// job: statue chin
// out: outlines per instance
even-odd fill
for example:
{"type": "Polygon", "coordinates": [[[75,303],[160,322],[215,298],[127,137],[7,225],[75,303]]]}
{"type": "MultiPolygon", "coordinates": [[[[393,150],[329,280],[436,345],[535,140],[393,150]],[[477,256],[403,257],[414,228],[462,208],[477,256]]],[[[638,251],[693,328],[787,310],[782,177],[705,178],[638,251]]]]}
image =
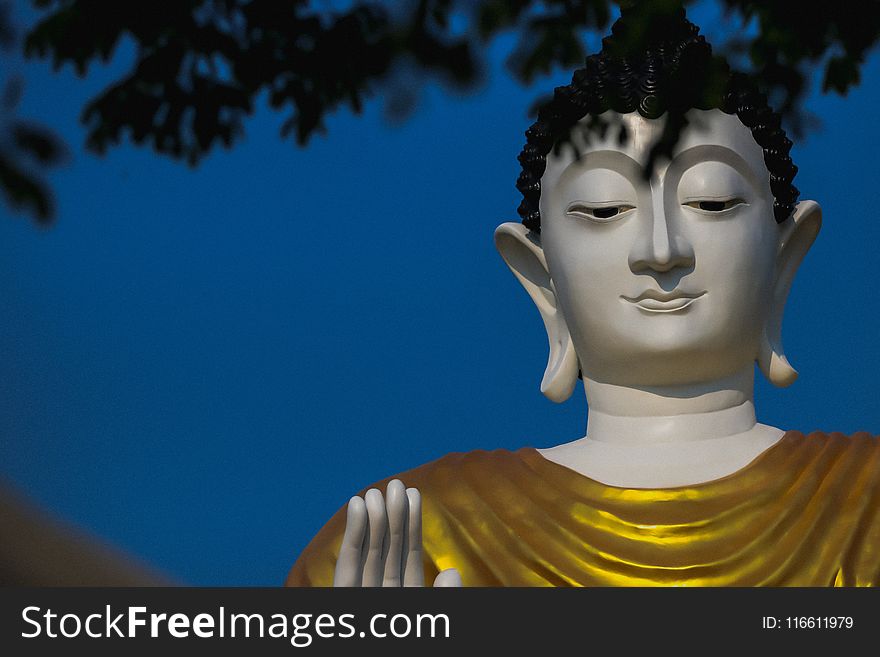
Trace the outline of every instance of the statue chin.
{"type": "Polygon", "coordinates": [[[550,352],[539,390],[553,401],[565,401],[581,381],[589,410],[586,435],[550,447],[451,454],[362,490],[323,527],[299,558],[288,576],[289,585],[422,585],[509,586],[880,585],[880,549],[874,529],[880,526],[880,495],[880,441],[872,435],[789,431],[757,423],[753,391],[756,366],[774,385],[787,386],[798,376],[782,349],[783,310],[795,276],[821,227],[821,209],[813,200],[797,203],[788,141],[769,107],[732,75],[716,109],[692,109],[682,117],[685,128],[668,157],[652,158],[652,149],[665,130],[667,115],[645,116],[660,100],[653,96],[622,112],[614,103],[658,90],[665,77],[651,78],[661,66],[674,76],[678,58],[694,43],[696,31],[684,20],[679,34],[654,34],[643,63],[614,60],[613,49],[596,55],[604,64],[579,70],[565,94],[558,91],[529,131],[521,157],[522,223],[504,223],[495,230],[495,247],[535,305],[546,329],[550,352]],[[584,106],[601,108],[581,120],[585,125],[598,115],[623,129],[582,139],[575,127],[554,125],[584,106]],[[570,148],[554,149],[548,138],[571,130],[570,148]],[[391,536],[406,536],[409,552],[383,538],[389,527],[391,536]]]}

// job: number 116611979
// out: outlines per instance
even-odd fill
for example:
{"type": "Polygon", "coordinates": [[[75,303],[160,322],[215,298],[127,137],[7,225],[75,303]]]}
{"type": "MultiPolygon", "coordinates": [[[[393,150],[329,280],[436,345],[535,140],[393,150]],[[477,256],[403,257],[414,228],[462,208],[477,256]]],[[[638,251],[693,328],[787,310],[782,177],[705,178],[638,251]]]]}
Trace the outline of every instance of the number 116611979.
{"type": "Polygon", "coordinates": [[[854,621],[852,617],[848,616],[789,616],[785,617],[765,616],[762,619],[762,628],[767,629],[852,629],[854,625],[854,621]]]}

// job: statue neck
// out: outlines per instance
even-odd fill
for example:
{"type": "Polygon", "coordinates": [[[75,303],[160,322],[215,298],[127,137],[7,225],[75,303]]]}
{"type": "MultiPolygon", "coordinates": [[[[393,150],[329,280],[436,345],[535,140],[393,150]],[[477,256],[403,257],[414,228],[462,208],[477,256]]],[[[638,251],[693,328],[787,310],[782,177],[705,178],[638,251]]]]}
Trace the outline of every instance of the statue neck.
{"type": "Polygon", "coordinates": [[[642,387],[622,386],[583,378],[589,411],[586,435],[590,440],[621,444],[684,443],[740,434],[750,430],[757,424],[753,400],[754,368],[750,367],[734,375],[714,382],[689,385],[642,387]]]}
{"type": "Polygon", "coordinates": [[[707,384],[663,387],[636,387],[616,385],[585,379],[584,384],[590,408],[586,436],[565,444],[538,450],[544,457],[592,479],[613,486],[636,488],[659,488],[697,484],[717,479],[738,471],[783,437],[783,430],[757,423],[752,399],[753,387],[753,367],[734,376],[707,384]]]}

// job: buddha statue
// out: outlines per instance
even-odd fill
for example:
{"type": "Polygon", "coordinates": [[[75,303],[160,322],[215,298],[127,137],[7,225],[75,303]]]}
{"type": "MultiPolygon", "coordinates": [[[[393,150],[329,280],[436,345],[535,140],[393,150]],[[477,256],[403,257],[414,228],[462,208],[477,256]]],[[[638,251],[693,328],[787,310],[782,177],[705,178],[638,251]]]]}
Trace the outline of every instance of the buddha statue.
{"type": "Polygon", "coordinates": [[[521,223],[503,223],[495,232],[496,245],[505,262],[537,306],[549,338],[549,359],[540,390],[553,401],[567,400],[581,379],[589,408],[586,436],[552,448],[457,452],[372,485],[336,513],[300,555],[286,579],[290,586],[579,586],[859,586],[880,584],[880,441],[868,433],[845,434],[783,430],[757,422],[753,399],[755,364],[774,385],[787,386],[798,376],[783,352],[781,336],[784,305],[796,272],[821,228],[821,211],[815,201],[797,201],[790,147],[778,117],[746,76],[726,70],[683,13],[659,27],[637,52],[621,52],[627,15],[618,20],[599,53],[542,107],[520,154],[521,223]],[[657,147],[678,132],[667,152],[657,147]]]}

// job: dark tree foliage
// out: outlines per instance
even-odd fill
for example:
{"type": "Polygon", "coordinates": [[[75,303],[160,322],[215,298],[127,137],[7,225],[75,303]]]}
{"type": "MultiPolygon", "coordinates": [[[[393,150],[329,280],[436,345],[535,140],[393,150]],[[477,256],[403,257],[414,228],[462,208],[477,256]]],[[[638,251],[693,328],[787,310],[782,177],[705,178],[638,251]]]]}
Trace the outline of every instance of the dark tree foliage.
{"type": "Polygon", "coordinates": [[[300,145],[322,126],[323,117],[343,103],[359,113],[364,101],[397,63],[409,58],[422,72],[439,74],[454,84],[467,86],[477,78],[477,58],[467,37],[447,37],[450,2],[422,2],[411,12],[398,16],[382,4],[359,2],[346,12],[310,9],[306,0],[182,0],[160,3],[131,0],[113,3],[84,0],[36,0],[36,5],[50,12],[27,36],[26,53],[51,57],[56,67],[71,62],[82,75],[95,59],[109,60],[124,36],[134,39],[138,51],[130,73],[114,83],[85,107],[82,118],[88,129],[88,147],[100,153],[120,140],[126,129],[136,143],[148,142],[159,152],[195,164],[218,144],[230,146],[243,134],[243,119],[252,112],[258,95],[266,91],[272,108],[290,112],[281,130],[284,137],[292,132],[300,145]]]}
{"type": "MultiPolygon", "coordinates": [[[[43,126],[18,118],[15,114],[24,83],[19,77],[12,77],[4,82],[0,97],[0,185],[7,203],[15,209],[29,211],[40,224],[49,222],[53,214],[52,196],[42,174],[44,169],[58,164],[63,157],[64,149],[55,136],[43,126]]],[[[8,4],[0,2],[0,50],[7,52],[15,45],[16,36],[9,19],[8,4]]]]}
{"type": "MultiPolygon", "coordinates": [[[[395,95],[394,73],[406,66],[422,79],[433,77],[454,88],[468,90],[478,87],[489,41],[503,32],[513,32],[519,37],[507,66],[522,83],[560,67],[573,69],[584,64],[586,33],[604,34],[621,5],[634,6],[642,21],[635,20],[628,47],[637,48],[658,18],[693,3],[688,0],[437,0],[325,2],[314,0],[184,0],[172,1],[32,0],[43,15],[24,40],[27,55],[50,58],[56,68],[71,63],[83,75],[93,61],[113,59],[125,39],[135,44],[135,59],[129,71],[88,103],[82,113],[89,149],[101,153],[128,135],[137,144],[149,144],[158,152],[195,165],[218,145],[231,146],[243,135],[245,121],[264,91],[272,107],[286,114],[281,135],[292,135],[301,146],[323,127],[324,117],[344,105],[359,113],[366,99],[378,93],[395,95]]],[[[734,34],[727,44],[714,44],[717,52],[743,59],[796,135],[804,118],[803,100],[812,76],[821,75],[823,90],[844,94],[860,81],[861,66],[880,33],[880,0],[839,0],[812,5],[801,0],[714,0],[724,8],[734,34]]],[[[391,97],[390,108],[408,107],[391,97]]]]}

